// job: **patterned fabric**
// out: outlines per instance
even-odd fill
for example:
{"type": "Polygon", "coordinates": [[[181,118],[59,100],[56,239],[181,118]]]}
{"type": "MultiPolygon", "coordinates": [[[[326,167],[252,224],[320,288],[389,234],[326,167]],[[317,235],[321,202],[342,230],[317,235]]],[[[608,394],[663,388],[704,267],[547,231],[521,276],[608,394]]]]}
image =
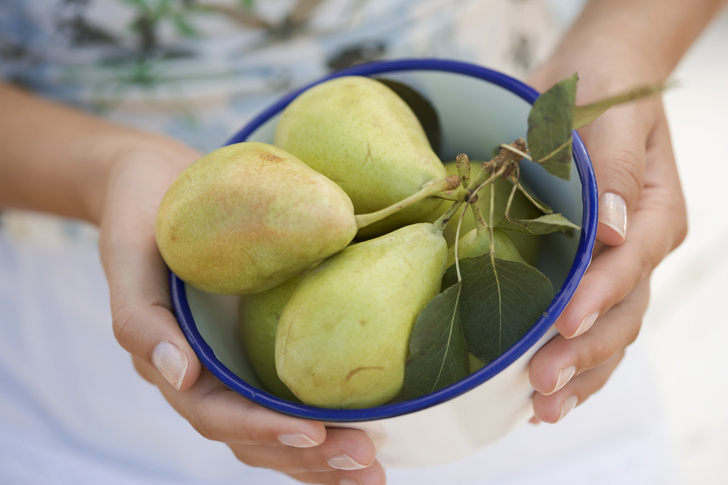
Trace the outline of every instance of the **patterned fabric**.
{"type": "Polygon", "coordinates": [[[520,75],[533,65],[537,47],[545,45],[554,32],[552,16],[543,1],[407,0],[390,1],[344,0],[243,0],[226,2],[206,0],[0,0],[3,15],[0,25],[0,75],[53,98],[70,102],[102,115],[183,137],[201,150],[212,150],[257,110],[290,89],[336,69],[379,58],[432,56],[476,61],[520,75]],[[520,18],[536,19],[525,24],[520,18]]]}
{"type": "MultiPolygon", "coordinates": [[[[51,98],[66,102],[112,120],[171,135],[206,153],[218,147],[255,114],[288,91],[332,71],[378,58],[441,57],[476,62],[521,77],[547,52],[557,33],[556,25],[561,15],[543,0],[61,0],[0,0],[0,76],[51,98]]],[[[6,229],[19,238],[40,231],[45,242],[89,236],[89,231],[77,222],[49,223],[48,219],[10,212],[2,217],[6,229]]]]}

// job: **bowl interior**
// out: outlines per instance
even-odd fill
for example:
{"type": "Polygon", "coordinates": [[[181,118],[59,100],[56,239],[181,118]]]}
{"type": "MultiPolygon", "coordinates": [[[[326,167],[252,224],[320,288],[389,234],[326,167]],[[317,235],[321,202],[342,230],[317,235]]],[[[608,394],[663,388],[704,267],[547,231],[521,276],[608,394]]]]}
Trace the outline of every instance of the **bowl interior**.
{"type": "MultiPolygon", "coordinates": [[[[237,328],[237,298],[206,293],[187,285],[171,274],[173,303],[183,331],[205,365],[227,385],[247,398],[275,410],[301,417],[334,422],[380,419],[414,411],[440,403],[480,385],[504,369],[532,346],[547,332],[570,298],[588,265],[596,231],[596,185],[588,156],[579,137],[575,134],[571,181],[565,181],[549,175],[539,165],[526,161],[522,162],[523,175],[538,197],[573,221],[581,221],[582,230],[572,235],[557,233],[544,237],[538,268],[551,279],[557,294],[545,314],[517,343],[498,358],[464,380],[430,395],[404,402],[357,410],[334,410],[311,407],[278,398],[262,390],[245,357],[237,328]]],[[[436,109],[442,129],[442,149],[440,155],[443,160],[453,159],[460,153],[467,153],[471,159],[488,160],[494,147],[526,136],[528,111],[538,94],[531,88],[511,78],[484,68],[458,62],[435,60],[413,60],[380,62],[356,67],[329,77],[354,74],[388,78],[408,84],[426,97],[436,109]]],[[[253,141],[272,143],[276,124],[282,110],[301,91],[297,91],[280,100],[244,127],[228,142],[253,141]]]]}

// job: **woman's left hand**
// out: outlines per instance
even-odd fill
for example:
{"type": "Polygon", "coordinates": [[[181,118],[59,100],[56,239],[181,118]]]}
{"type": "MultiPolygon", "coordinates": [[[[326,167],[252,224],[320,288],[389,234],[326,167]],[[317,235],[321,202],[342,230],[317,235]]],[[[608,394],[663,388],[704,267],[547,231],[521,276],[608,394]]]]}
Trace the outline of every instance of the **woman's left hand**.
{"type": "MultiPolygon", "coordinates": [[[[530,365],[530,381],[536,391],[533,398],[535,421],[556,423],[578,404],[582,403],[605,384],[624,355],[626,349],[637,337],[648,305],[650,274],[666,255],[681,243],[687,232],[686,209],[671,144],[668,126],[661,100],[656,97],[613,108],[580,132],[592,160],[599,190],[599,223],[593,259],[573,298],[555,324],[559,334],[535,354],[530,365]]],[[[648,73],[622,74],[619,86],[590,82],[600,78],[586,76],[586,84],[579,83],[577,105],[636,86],[623,85],[624,79],[643,79],[648,73]]],[[[554,81],[542,70],[531,81],[538,89],[547,89],[554,81]]],[[[596,56],[579,66],[586,71],[600,56],[596,56]]]]}

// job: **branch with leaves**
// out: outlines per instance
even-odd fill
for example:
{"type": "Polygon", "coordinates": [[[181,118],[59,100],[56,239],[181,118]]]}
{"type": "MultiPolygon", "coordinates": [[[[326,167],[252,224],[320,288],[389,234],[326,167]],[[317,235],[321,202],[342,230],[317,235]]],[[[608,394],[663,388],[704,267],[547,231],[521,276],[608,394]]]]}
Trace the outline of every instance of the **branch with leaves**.
{"type": "Polygon", "coordinates": [[[551,175],[568,181],[571,174],[574,130],[588,125],[613,106],[660,93],[667,88],[665,84],[645,86],[583,106],[575,106],[578,76],[574,74],[542,94],[533,104],[528,117],[527,139],[520,138],[509,144],[501,144],[497,155],[474,172],[466,154],[457,157],[457,167],[462,186],[439,195],[454,203],[435,224],[447,225],[463,204],[469,208],[478,228],[489,243],[483,253],[461,258],[458,253],[462,220],[466,211],[460,214],[454,247],[454,263],[447,269],[442,282],[442,291],[419,314],[410,337],[410,350],[405,372],[404,388],[397,400],[407,399],[439,390],[458,381],[499,356],[518,341],[542,315],[554,297],[553,283],[536,268],[523,261],[500,257],[496,247],[497,231],[524,233],[535,237],[556,232],[574,232],[580,230],[579,226],[553,210],[527,190],[521,182],[520,162],[525,159],[538,163],[551,175]],[[498,178],[504,178],[512,184],[504,215],[498,220],[494,220],[495,190],[490,191],[490,213],[485,218],[477,206],[478,194],[498,178]],[[512,203],[517,192],[521,194],[542,214],[534,219],[519,219],[511,215],[512,203]]]}

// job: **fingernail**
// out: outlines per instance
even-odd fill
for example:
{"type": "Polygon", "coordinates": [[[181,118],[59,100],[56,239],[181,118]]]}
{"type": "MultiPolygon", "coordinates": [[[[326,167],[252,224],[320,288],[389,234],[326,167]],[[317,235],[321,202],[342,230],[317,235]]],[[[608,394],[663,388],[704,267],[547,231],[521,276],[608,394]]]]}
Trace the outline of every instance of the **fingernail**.
{"type": "Polygon", "coordinates": [[[152,356],[152,360],[153,364],[156,368],[175,389],[179,390],[185,375],[188,365],[186,357],[180,349],[169,341],[162,341],[154,349],[152,356]]]}
{"type": "Polygon", "coordinates": [[[284,433],[286,434],[281,434],[278,438],[281,443],[288,446],[299,448],[307,448],[316,446],[319,444],[311,438],[306,435],[302,433],[284,433]]]}
{"type": "Polygon", "coordinates": [[[617,233],[620,239],[624,240],[626,234],[627,224],[627,208],[626,203],[622,197],[613,193],[603,193],[599,199],[599,222],[607,226],[617,233]]]}
{"type": "Polygon", "coordinates": [[[560,370],[558,375],[556,387],[549,393],[544,395],[549,395],[554,393],[564,387],[571,379],[574,375],[576,371],[575,366],[570,366],[560,370]]]}
{"type": "Polygon", "coordinates": [[[578,399],[577,396],[571,396],[562,402],[561,409],[561,413],[559,417],[559,421],[563,419],[569,412],[575,408],[578,403],[578,399]]]}
{"type": "Polygon", "coordinates": [[[328,462],[329,466],[336,469],[343,470],[357,470],[362,469],[367,467],[369,465],[364,465],[357,462],[347,454],[343,453],[342,454],[336,455],[329,458],[328,462]]]}
{"type": "Polygon", "coordinates": [[[359,479],[343,478],[339,483],[339,485],[362,485],[362,483],[359,479]]]}
{"type": "Polygon", "coordinates": [[[599,312],[595,312],[586,316],[582,321],[577,329],[574,333],[570,338],[573,338],[580,335],[584,333],[591,328],[599,316],[599,312]]]}

